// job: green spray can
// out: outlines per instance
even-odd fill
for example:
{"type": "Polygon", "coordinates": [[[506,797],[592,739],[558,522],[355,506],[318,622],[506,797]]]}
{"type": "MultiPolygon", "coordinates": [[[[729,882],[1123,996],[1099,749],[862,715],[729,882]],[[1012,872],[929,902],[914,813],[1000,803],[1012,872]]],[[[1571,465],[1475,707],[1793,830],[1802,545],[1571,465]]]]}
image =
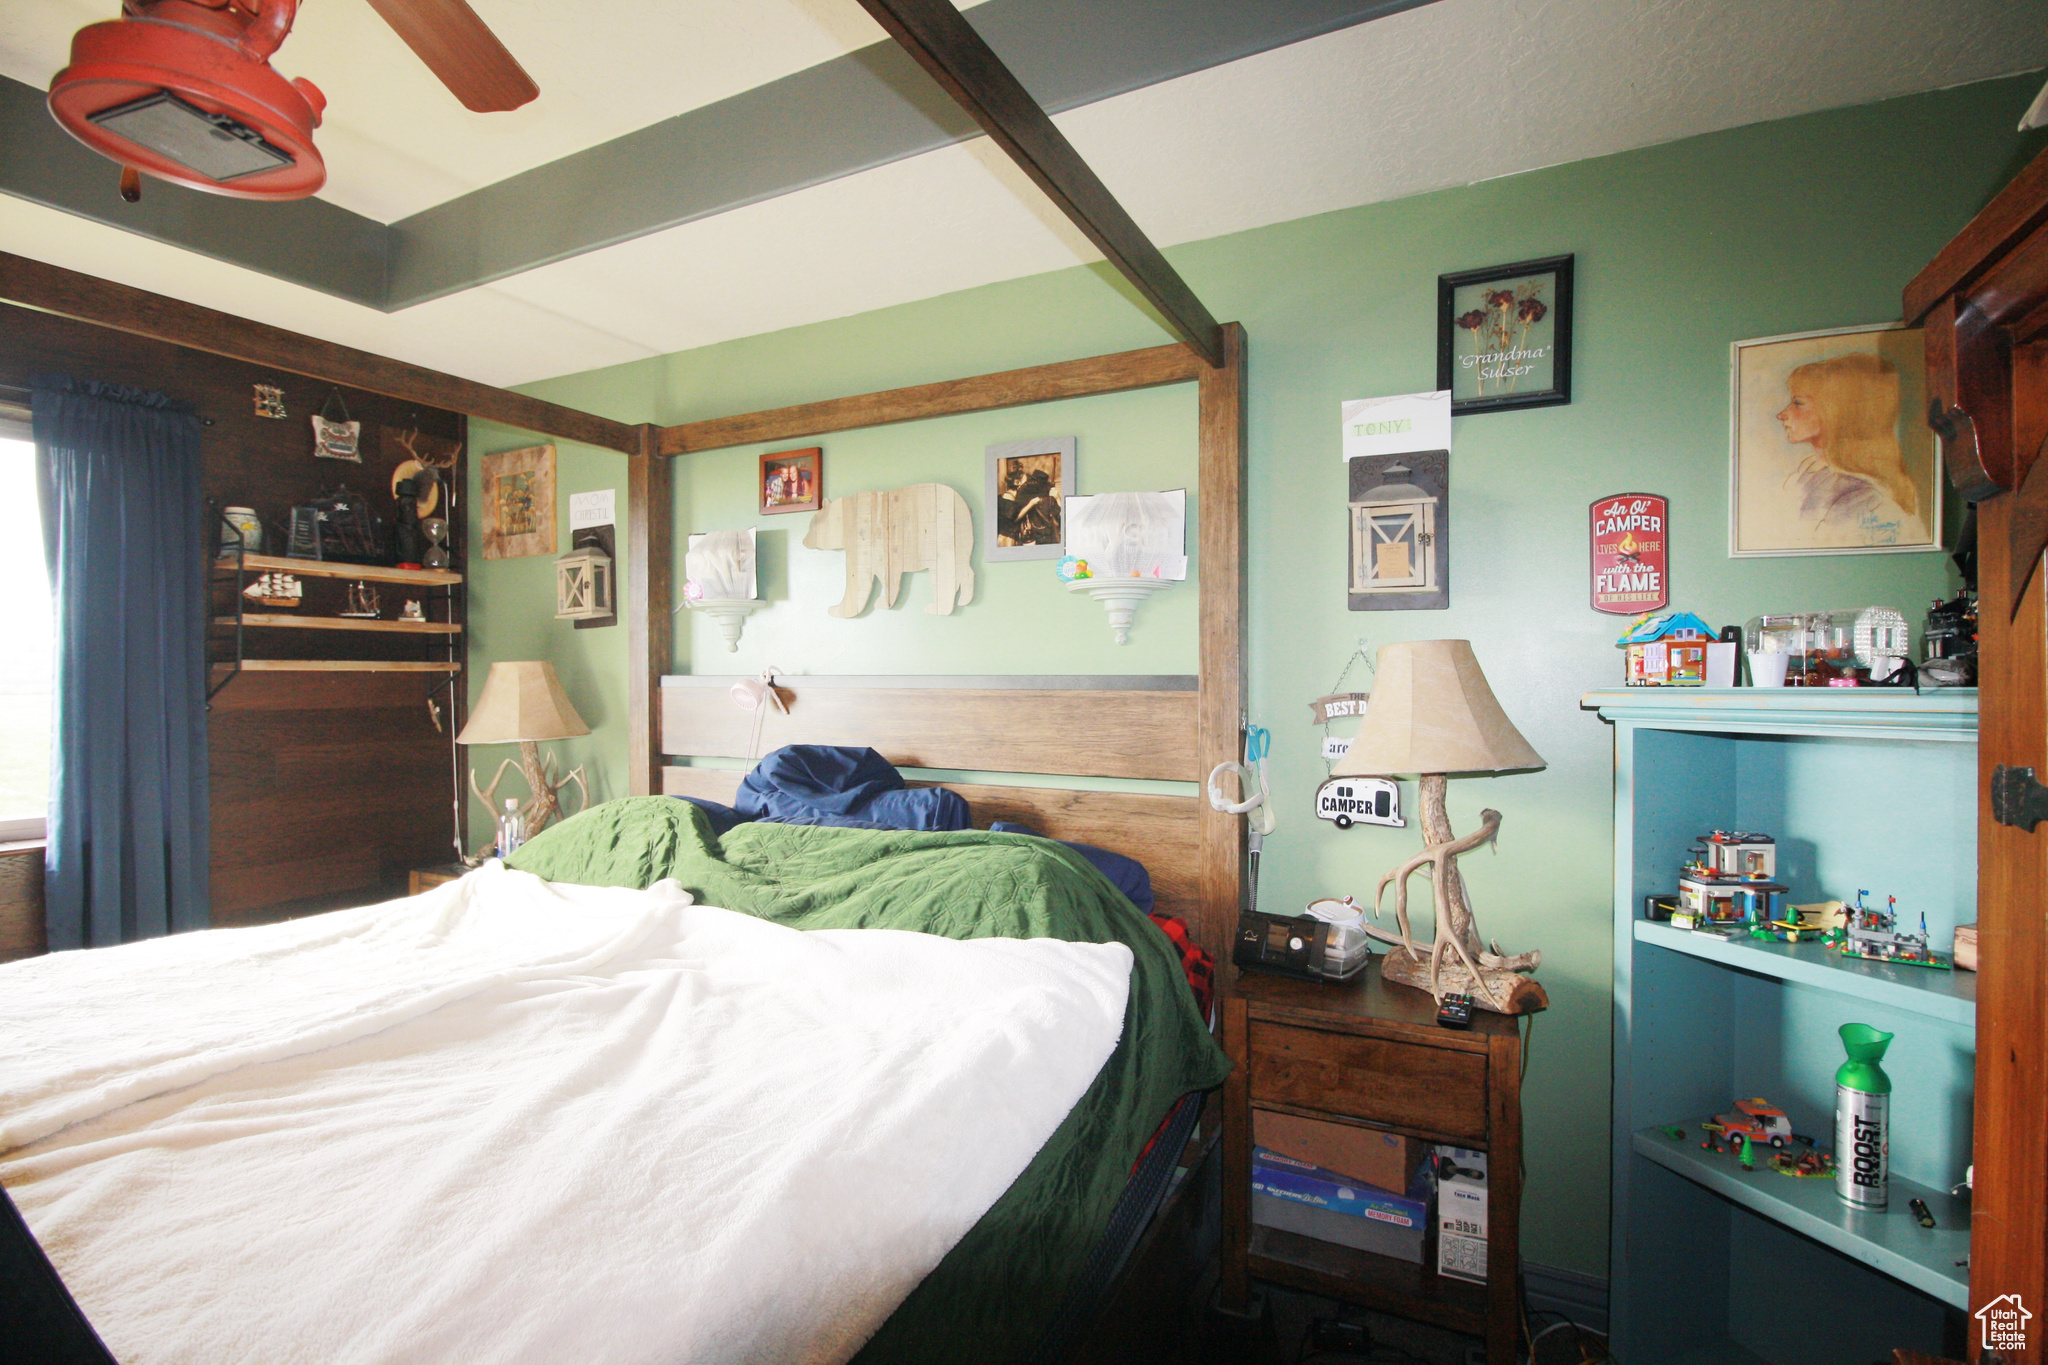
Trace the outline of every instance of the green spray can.
{"type": "Polygon", "coordinates": [[[1876,1209],[1885,1207],[1888,1200],[1889,1097],[1893,1086],[1880,1064],[1894,1035],[1860,1023],[1848,1023],[1838,1029],[1849,1058],[1836,1072],[1837,1108],[1835,1141],[1837,1195],[1853,1206],[1876,1209]]]}

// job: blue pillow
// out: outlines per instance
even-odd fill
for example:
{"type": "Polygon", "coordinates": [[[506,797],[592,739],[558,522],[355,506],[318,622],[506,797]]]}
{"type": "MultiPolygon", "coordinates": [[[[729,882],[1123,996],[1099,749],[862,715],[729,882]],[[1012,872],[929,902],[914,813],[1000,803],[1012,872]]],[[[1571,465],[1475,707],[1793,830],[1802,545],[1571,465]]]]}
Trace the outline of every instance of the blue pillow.
{"type": "Polygon", "coordinates": [[[706,813],[714,837],[720,836],[747,818],[734,808],[711,800],[684,796],[679,798],[696,806],[706,813]]]}
{"type": "MultiPolygon", "coordinates": [[[[1141,911],[1150,914],[1156,905],[1148,871],[1143,864],[1132,858],[1091,845],[1057,840],[1088,860],[1141,911]]],[[[990,826],[991,832],[1019,834],[1044,837],[1029,827],[1009,821],[995,821],[990,826]]]]}
{"type": "Polygon", "coordinates": [[[874,750],[849,746],[794,745],[771,752],[743,779],[736,802],[740,819],[794,823],[908,830],[962,830],[972,827],[967,802],[956,793],[940,787],[906,788],[900,773],[874,750]]]}

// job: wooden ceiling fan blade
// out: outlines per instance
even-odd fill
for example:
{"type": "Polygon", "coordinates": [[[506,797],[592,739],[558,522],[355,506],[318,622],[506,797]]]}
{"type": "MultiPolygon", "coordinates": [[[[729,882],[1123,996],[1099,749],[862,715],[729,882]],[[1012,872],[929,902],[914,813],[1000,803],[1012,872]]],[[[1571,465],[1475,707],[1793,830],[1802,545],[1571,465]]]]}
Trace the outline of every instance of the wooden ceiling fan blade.
{"type": "Polygon", "coordinates": [[[475,112],[501,112],[515,109],[536,98],[539,92],[533,80],[464,0],[368,0],[372,7],[466,107],[475,112]]]}

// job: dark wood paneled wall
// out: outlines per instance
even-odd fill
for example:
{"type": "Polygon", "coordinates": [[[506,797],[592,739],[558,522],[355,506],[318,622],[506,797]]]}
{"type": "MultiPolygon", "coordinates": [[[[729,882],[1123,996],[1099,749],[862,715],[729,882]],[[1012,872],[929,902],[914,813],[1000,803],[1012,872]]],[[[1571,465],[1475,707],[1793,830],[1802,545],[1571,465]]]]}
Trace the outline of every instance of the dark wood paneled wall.
{"type": "Polygon", "coordinates": [[[43,889],[43,861],[40,844],[0,844],[0,962],[41,954],[46,948],[43,889]]]}
{"type": "MultiPolygon", "coordinates": [[[[454,799],[448,731],[435,731],[426,703],[434,679],[424,675],[249,673],[235,678],[216,698],[210,718],[212,895],[215,923],[232,924],[403,894],[408,869],[450,861],[454,799]]],[[[26,386],[36,374],[57,373],[157,390],[191,404],[204,420],[205,490],[221,503],[254,507],[267,527],[282,527],[287,507],[344,485],[368,495],[388,517],[390,472],[406,456],[395,437],[416,428],[437,449],[466,445],[466,420],[458,414],[343,388],[349,414],[365,423],[362,464],[315,459],[309,419],[333,388],[326,383],[35,311],[0,304],[0,383],[26,386]],[[254,416],[252,386],[260,381],[282,388],[289,417],[282,421],[254,416]]],[[[249,655],[339,658],[424,658],[422,636],[274,630],[248,633],[249,655]]],[[[346,583],[307,579],[305,614],[328,614],[338,606],[346,583]]],[[[463,566],[462,515],[451,517],[457,569],[463,566]]],[[[384,615],[395,615],[401,594],[384,589],[384,615]]],[[[444,726],[455,725],[446,688],[440,691],[444,726]]]]}

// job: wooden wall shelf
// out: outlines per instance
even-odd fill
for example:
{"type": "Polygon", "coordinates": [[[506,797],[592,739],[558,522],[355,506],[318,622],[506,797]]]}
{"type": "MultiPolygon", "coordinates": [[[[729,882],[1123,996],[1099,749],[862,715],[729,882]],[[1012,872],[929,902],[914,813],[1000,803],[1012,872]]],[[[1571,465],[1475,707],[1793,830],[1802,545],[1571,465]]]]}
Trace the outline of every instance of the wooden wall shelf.
{"type": "MultiPolygon", "coordinates": [[[[246,613],[239,618],[240,625],[248,626],[445,635],[461,634],[463,627],[458,623],[272,614],[246,613]]],[[[234,627],[239,622],[236,616],[218,616],[212,619],[215,626],[234,627]]]]}
{"type": "Polygon", "coordinates": [[[244,659],[239,664],[217,663],[212,667],[218,675],[237,671],[258,672],[342,672],[457,673],[462,671],[462,664],[454,662],[365,660],[244,659]]]}
{"type": "Polygon", "coordinates": [[[237,567],[258,573],[280,572],[309,577],[319,577],[433,586],[459,585],[463,580],[462,575],[453,571],[424,569],[414,570],[375,565],[353,564],[245,553],[239,560],[232,556],[214,559],[215,572],[234,572],[237,567]]]}

